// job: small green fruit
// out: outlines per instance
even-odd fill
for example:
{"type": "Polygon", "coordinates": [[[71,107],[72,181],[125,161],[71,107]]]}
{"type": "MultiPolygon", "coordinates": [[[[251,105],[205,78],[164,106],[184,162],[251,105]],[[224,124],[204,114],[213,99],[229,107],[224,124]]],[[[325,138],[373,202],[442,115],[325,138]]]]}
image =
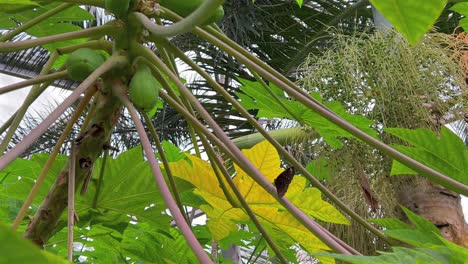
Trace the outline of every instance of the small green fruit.
{"type": "Polygon", "coordinates": [[[128,0],[105,0],[105,9],[110,12],[116,15],[116,17],[120,18],[125,16],[128,12],[130,3],[132,1],[128,0]]]}
{"type": "Polygon", "coordinates": [[[105,59],[103,55],[98,51],[87,48],[80,48],[70,54],[65,64],[68,71],[68,74],[71,79],[77,81],[81,81],[85,79],[95,70],[102,64],[104,63],[105,59]]]}
{"type": "MultiPolygon", "coordinates": [[[[160,0],[160,4],[165,7],[168,8],[179,15],[183,17],[186,17],[199,7],[203,1],[204,0],[160,0]]],[[[214,22],[216,22],[223,18],[224,14],[224,10],[222,6],[222,5],[217,8],[217,9],[213,15],[204,22],[205,25],[210,24],[214,22]]]]}
{"type": "Polygon", "coordinates": [[[129,85],[129,97],[130,99],[136,107],[144,111],[149,111],[156,105],[158,98],[159,90],[161,87],[160,83],[158,82],[152,74],[150,69],[147,65],[141,64],[138,68],[132,78],[129,85]]]}

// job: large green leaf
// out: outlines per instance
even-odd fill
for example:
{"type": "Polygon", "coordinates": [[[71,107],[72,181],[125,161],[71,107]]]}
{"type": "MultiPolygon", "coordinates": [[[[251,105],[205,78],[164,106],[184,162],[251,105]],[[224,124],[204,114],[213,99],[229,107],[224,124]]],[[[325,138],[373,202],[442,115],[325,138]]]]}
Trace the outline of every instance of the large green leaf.
{"type": "MultiPolygon", "coordinates": [[[[0,219],[7,222],[11,222],[15,218],[25,199],[29,193],[35,181],[46,161],[49,155],[47,154],[37,154],[32,156],[29,160],[23,159],[16,159],[0,172],[0,179],[3,179],[0,183],[0,209],[1,207],[0,219]]],[[[44,198],[47,194],[48,190],[55,180],[56,176],[61,170],[65,164],[66,160],[66,156],[58,156],[52,165],[37,195],[32,204],[28,214],[33,214],[44,198]]]]}
{"type": "MultiPolygon", "coordinates": [[[[291,98],[286,97],[285,93],[279,88],[272,84],[268,85],[271,91],[278,99],[277,101],[260,83],[242,79],[241,80],[242,85],[239,87],[242,92],[235,92],[240,99],[240,104],[248,110],[258,109],[257,117],[274,118],[286,118],[294,120],[307,125],[315,129],[324,139],[329,145],[335,148],[339,148],[343,145],[339,138],[341,137],[352,138],[353,136],[333,123],[299,102],[291,100],[291,98]],[[287,112],[281,105],[282,103],[288,110],[287,112]]],[[[374,122],[362,116],[349,114],[339,102],[323,102],[324,105],[341,117],[372,136],[376,137],[376,132],[371,127],[374,122]]],[[[318,94],[313,94],[317,99],[321,100],[318,94]]]]}
{"type": "MultiPolygon", "coordinates": [[[[109,224],[121,222],[127,223],[131,220],[135,220],[141,222],[149,222],[162,228],[168,228],[169,223],[171,218],[167,215],[162,213],[166,208],[161,196],[155,183],[148,163],[143,158],[141,147],[136,147],[121,154],[115,159],[107,158],[101,189],[95,206],[93,206],[95,192],[96,190],[94,183],[89,190],[89,194],[81,197],[76,203],[76,210],[79,215],[84,215],[85,218],[90,217],[90,221],[96,221],[105,222],[109,224]]],[[[94,178],[98,177],[103,159],[98,159],[94,168],[94,178]]],[[[95,178],[93,182],[97,182],[95,178]]]]}
{"type": "MultiPolygon", "coordinates": [[[[414,130],[398,128],[387,128],[385,131],[411,144],[412,146],[395,145],[394,148],[416,160],[464,184],[468,184],[468,177],[466,177],[466,167],[468,163],[468,149],[460,138],[447,128],[441,127],[440,137],[430,130],[426,129],[418,129],[414,130]]],[[[417,173],[398,162],[394,160],[391,173],[392,175],[405,174],[417,174],[417,173]]]]}
{"type": "Polygon", "coordinates": [[[39,264],[60,263],[70,263],[62,258],[41,250],[35,245],[21,237],[21,236],[0,222],[0,263],[35,263],[39,264]]]}
{"type": "Polygon", "coordinates": [[[131,225],[125,230],[121,244],[121,249],[131,256],[132,260],[140,261],[146,263],[198,263],[197,259],[188,245],[183,235],[175,228],[165,229],[164,232],[148,224],[137,224],[135,225],[131,225]]]}
{"type": "Polygon", "coordinates": [[[442,12],[447,2],[446,0],[432,0],[428,1],[414,0],[370,0],[377,10],[386,18],[413,44],[418,40],[430,29],[442,12]]]}
{"type": "Polygon", "coordinates": [[[396,219],[375,219],[371,222],[382,224],[387,229],[383,232],[390,237],[397,239],[415,247],[414,249],[403,248],[399,247],[392,247],[393,252],[383,252],[378,256],[353,256],[323,253],[315,254],[318,256],[327,256],[353,263],[379,263],[383,264],[416,263],[435,263],[439,264],[448,263],[465,263],[468,258],[468,249],[464,248],[452,243],[441,237],[439,229],[426,219],[405,208],[402,208],[414,228],[410,230],[409,226],[396,219]]]}

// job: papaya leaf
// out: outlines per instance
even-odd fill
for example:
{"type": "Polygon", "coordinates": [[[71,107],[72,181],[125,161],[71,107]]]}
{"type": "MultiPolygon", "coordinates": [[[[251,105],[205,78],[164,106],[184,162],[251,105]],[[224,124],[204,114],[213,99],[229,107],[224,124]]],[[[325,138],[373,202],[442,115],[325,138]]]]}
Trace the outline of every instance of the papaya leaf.
{"type": "MultiPolygon", "coordinates": [[[[20,158],[16,159],[0,172],[0,179],[3,179],[0,185],[0,205],[5,216],[0,216],[3,221],[7,222],[11,222],[16,216],[23,203],[30,191],[34,183],[37,176],[40,172],[50,154],[34,154],[29,160],[20,158]]],[[[28,212],[28,214],[34,214],[37,208],[47,194],[48,190],[55,180],[56,175],[60,172],[66,162],[66,156],[58,156],[52,165],[41,187],[28,212]]]]}
{"type": "Polygon", "coordinates": [[[2,10],[2,12],[9,13],[15,13],[19,12],[40,6],[40,3],[51,2],[49,1],[43,0],[45,1],[24,0],[0,0],[0,10],[2,10]]]}
{"type": "Polygon", "coordinates": [[[38,247],[31,242],[23,238],[17,233],[13,231],[8,227],[2,223],[0,223],[0,244],[2,245],[0,248],[1,263],[36,263],[40,264],[55,263],[70,263],[63,258],[62,258],[45,251],[41,251],[38,247]]]}
{"type": "MultiPolygon", "coordinates": [[[[466,177],[466,164],[468,164],[468,149],[463,143],[463,141],[447,128],[442,127],[439,137],[429,129],[417,129],[413,130],[400,128],[387,128],[385,131],[407,142],[413,146],[394,145],[393,147],[412,158],[464,184],[468,184],[468,177],[466,177]]],[[[406,174],[418,174],[395,160],[392,166],[391,175],[406,174]]]]}
{"type": "MultiPolygon", "coordinates": [[[[289,111],[285,111],[278,102],[260,83],[243,79],[239,79],[242,84],[239,88],[242,91],[235,94],[240,98],[240,104],[245,108],[249,110],[258,109],[257,117],[272,118],[285,118],[295,120],[301,123],[309,126],[313,128],[319,133],[329,145],[335,148],[339,148],[343,145],[338,137],[352,138],[352,135],[304,105],[287,97],[283,90],[272,84],[268,85],[271,91],[289,111]]],[[[323,102],[323,104],[338,115],[372,136],[376,137],[376,132],[371,127],[374,123],[370,120],[362,116],[349,114],[339,102],[323,102]]],[[[321,101],[320,95],[312,94],[316,99],[321,101]]]]}
{"type": "MultiPolygon", "coordinates": [[[[173,144],[166,140],[161,143],[161,144],[164,150],[164,153],[169,163],[170,162],[174,162],[178,161],[182,159],[186,159],[188,162],[189,160],[183,152],[177,147],[173,144]]],[[[159,158],[159,153],[158,156],[159,158]]]]}
{"type": "Polygon", "coordinates": [[[85,256],[88,263],[122,263],[123,261],[120,246],[120,242],[122,238],[122,234],[114,229],[99,224],[95,224],[87,228],[83,228],[77,232],[76,238],[74,242],[75,246],[74,253],[74,259],[78,260],[78,256],[85,256]]]}
{"type": "Polygon", "coordinates": [[[432,26],[442,12],[447,2],[446,0],[436,0],[426,1],[422,5],[420,0],[370,0],[374,7],[406,37],[411,44],[416,43],[432,26]]]}
{"type": "MultiPolygon", "coordinates": [[[[29,35],[36,37],[42,37],[81,30],[82,28],[69,22],[77,22],[93,20],[96,18],[85,10],[76,5],[75,5],[56,14],[26,30],[29,35]]],[[[23,23],[27,22],[36,17],[60,5],[60,3],[51,3],[43,6],[26,6],[19,12],[11,13],[11,14],[0,12],[0,28],[7,29],[16,27],[18,22],[23,23]]],[[[43,45],[43,47],[50,52],[54,51],[56,48],[81,43],[85,41],[85,39],[76,39],[72,40],[61,41],[43,45]]],[[[52,67],[57,68],[65,62],[67,55],[59,57],[52,67]]],[[[4,11],[1,7],[0,10],[4,11]]]]}
{"type": "MultiPolygon", "coordinates": [[[[206,213],[208,218],[207,224],[215,239],[220,241],[232,232],[238,232],[238,223],[250,223],[249,218],[242,208],[234,207],[226,198],[209,163],[193,156],[188,156],[194,166],[190,166],[185,160],[169,163],[174,175],[192,183],[195,188],[193,192],[203,198],[208,204],[200,205],[200,209],[206,213]]],[[[245,172],[235,164],[234,166],[236,172],[233,180],[242,195],[258,218],[261,223],[267,226],[268,231],[279,230],[277,241],[282,237],[288,237],[289,246],[298,242],[310,251],[328,250],[327,246],[305,228],[271,196],[262,188],[245,172]]],[[[349,224],[348,220],[329,204],[321,199],[318,189],[307,187],[306,179],[300,176],[295,176],[285,196],[298,206],[302,210],[311,216],[324,221],[343,224],[349,224]]],[[[260,171],[272,183],[276,177],[284,171],[280,166],[280,158],[275,148],[266,140],[249,149],[244,149],[243,153],[260,171]]]]}
{"type": "Polygon", "coordinates": [[[325,180],[329,179],[330,175],[330,170],[328,166],[328,162],[322,157],[319,158],[319,159],[309,162],[306,167],[307,171],[309,172],[315,177],[320,180],[325,180]]]}
{"type": "Polygon", "coordinates": [[[125,230],[121,244],[122,250],[131,256],[132,260],[136,260],[146,263],[198,263],[197,259],[189,247],[185,239],[176,228],[167,229],[168,232],[161,232],[150,224],[140,223],[135,225],[131,225],[125,230]]]}
{"type": "Polygon", "coordinates": [[[384,233],[390,237],[397,239],[415,247],[414,249],[403,248],[397,247],[393,247],[393,252],[383,252],[378,256],[348,256],[336,254],[319,253],[315,256],[327,256],[353,263],[441,263],[464,263],[468,256],[468,249],[459,246],[441,237],[439,229],[430,222],[424,218],[405,208],[402,208],[404,212],[413,226],[413,228],[397,219],[373,219],[371,222],[377,223],[385,227],[384,233]]]}
{"type": "MultiPolygon", "coordinates": [[[[128,222],[132,220],[151,223],[162,228],[168,227],[171,218],[163,212],[166,208],[164,203],[152,176],[148,163],[143,158],[141,147],[136,147],[125,152],[119,155],[116,159],[108,158],[104,171],[102,186],[95,207],[93,205],[93,201],[96,189],[95,187],[97,183],[95,178],[91,185],[86,196],[81,196],[76,202],[76,210],[79,215],[85,215],[95,213],[95,217],[99,218],[102,222],[106,217],[108,223],[117,222],[117,219],[124,222],[128,222]]],[[[102,159],[98,159],[94,166],[94,170],[93,177],[99,177],[102,159]]]]}

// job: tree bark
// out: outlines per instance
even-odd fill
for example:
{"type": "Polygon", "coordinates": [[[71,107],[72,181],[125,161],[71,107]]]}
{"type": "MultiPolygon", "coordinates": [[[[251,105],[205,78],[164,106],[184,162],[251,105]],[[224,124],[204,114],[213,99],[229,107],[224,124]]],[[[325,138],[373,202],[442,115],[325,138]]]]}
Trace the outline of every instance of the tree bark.
{"type": "Polygon", "coordinates": [[[420,177],[410,176],[402,176],[407,178],[400,181],[396,193],[398,202],[409,209],[430,221],[438,227],[443,237],[452,242],[464,247],[468,247],[468,226],[465,221],[462,209],[460,195],[432,182],[420,177]]]}

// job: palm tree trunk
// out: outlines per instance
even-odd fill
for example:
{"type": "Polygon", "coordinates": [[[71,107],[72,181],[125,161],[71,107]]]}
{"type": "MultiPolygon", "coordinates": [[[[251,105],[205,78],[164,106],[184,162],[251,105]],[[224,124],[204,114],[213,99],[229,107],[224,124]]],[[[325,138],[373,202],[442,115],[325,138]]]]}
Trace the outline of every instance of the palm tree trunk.
{"type": "Polygon", "coordinates": [[[414,179],[414,176],[401,176],[403,177],[396,186],[396,197],[398,202],[409,209],[430,221],[440,229],[441,233],[446,239],[463,247],[468,247],[468,226],[465,221],[461,204],[461,198],[458,194],[446,189],[439,185],[434,184],[423,178],[418,178],[414,179]]]}

